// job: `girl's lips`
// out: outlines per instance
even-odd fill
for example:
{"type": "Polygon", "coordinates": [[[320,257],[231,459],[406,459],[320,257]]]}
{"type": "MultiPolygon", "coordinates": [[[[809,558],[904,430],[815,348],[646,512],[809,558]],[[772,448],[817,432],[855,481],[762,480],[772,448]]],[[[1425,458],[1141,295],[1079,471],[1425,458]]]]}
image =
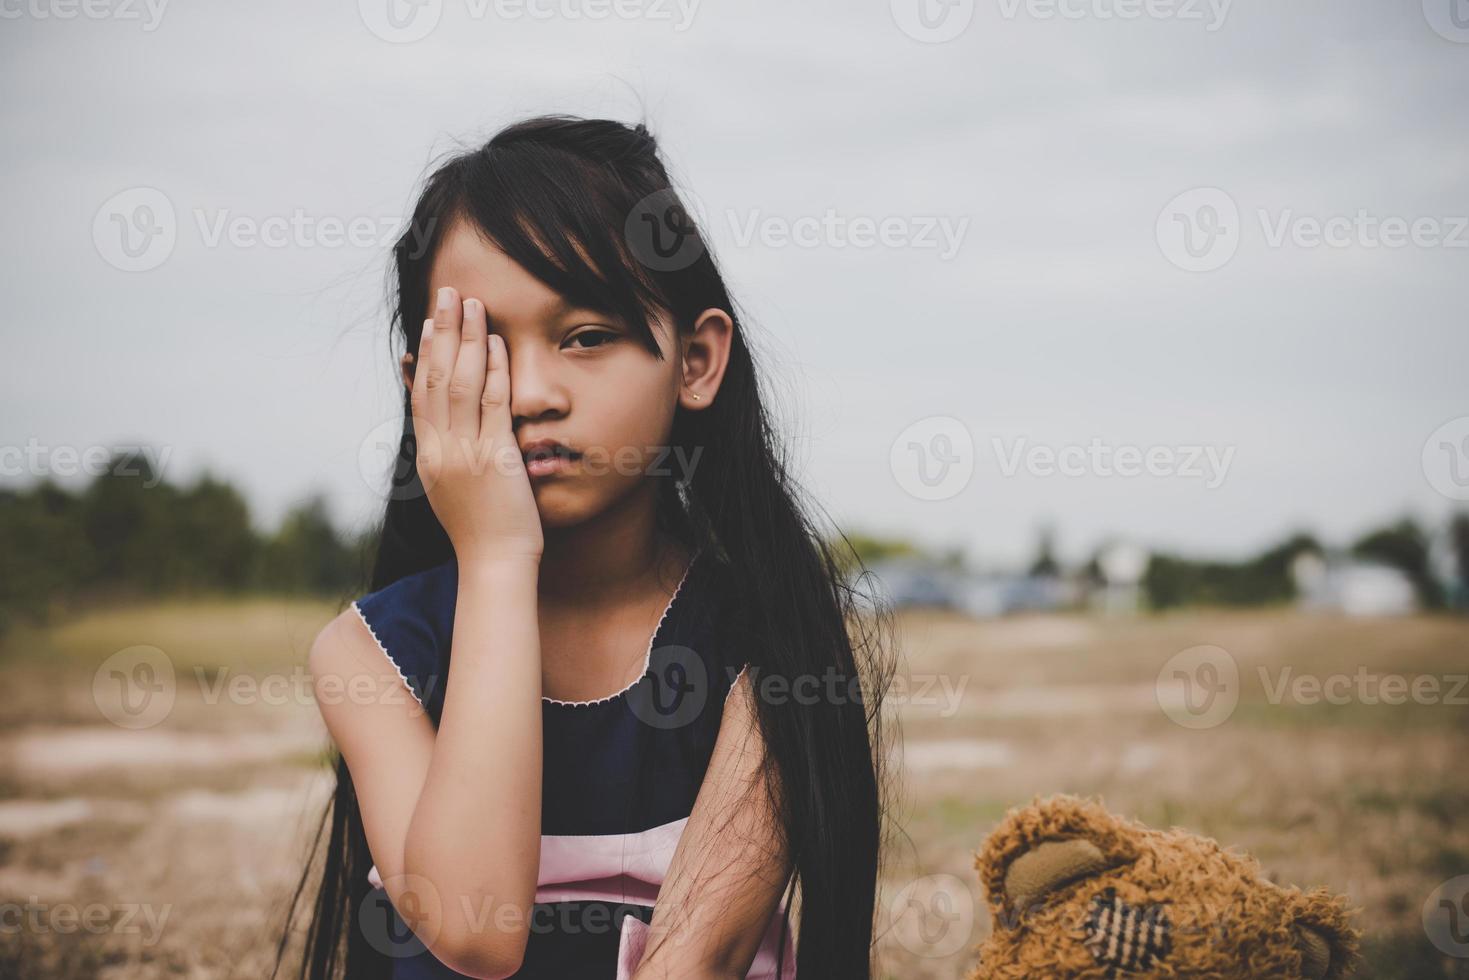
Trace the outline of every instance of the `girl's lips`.
{"type": "Polygon", "coordinates": [[[579,457],[575,456],[571,457],[559,455],[544,456],[537,453],[525,462],[527,474],[533,478],[551,475],[564,472],[572,468],[579,457]]]}

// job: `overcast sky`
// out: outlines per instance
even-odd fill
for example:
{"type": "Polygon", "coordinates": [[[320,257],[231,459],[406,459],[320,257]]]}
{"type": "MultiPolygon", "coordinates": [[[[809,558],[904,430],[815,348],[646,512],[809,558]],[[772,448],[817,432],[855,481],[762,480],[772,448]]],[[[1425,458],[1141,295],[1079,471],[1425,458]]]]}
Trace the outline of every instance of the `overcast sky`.
{"type": "Polygon", "coordinates": [[[0,437],[9,485],[72,465],[64,451],[145,443],[166,456],[165,477],[185,483],[206,468],[242,486],[262,527],[313,490],[327,494],[341,522],[363,525],[380,511],[369,437],[397,414],[397,365],[386,348],[385,248],[432,159],[525,115],[554,111],[647,120],[704,217],[753,342],[775,370],[771,387],[806,483],[832,516],[855,530],[908,535],[994,563],[1025,557],[1042,522],[1057,524],[1064,554],[1078,557],[1110,533],[1195,553],[1241,554],[1298,527],[1338,540],[1404,512],[1439,521],[1469,488],[1469,11],[1461,0],[989,0],[793,3],[782,0],[442,0],[332,3],[0,0],[3,248],[7,381],[0,396],[0,437]],[[355,242],[331,230],[356,220],[355,242]]]}

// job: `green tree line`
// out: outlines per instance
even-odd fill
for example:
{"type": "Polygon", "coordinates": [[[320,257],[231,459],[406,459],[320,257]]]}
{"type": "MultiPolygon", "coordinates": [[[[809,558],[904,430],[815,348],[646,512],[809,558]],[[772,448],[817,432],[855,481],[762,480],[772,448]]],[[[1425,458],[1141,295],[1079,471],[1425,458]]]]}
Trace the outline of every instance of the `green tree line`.
{"type": "MultiPolygon", "coordinates": [[[[47,479],[25,489],[0,488],[0,630],[22,618],[44,623],[74,604],[169,595],[267,593],[339,597],[362,588],[377,538],[373,528],[354,536],[336,529],[321,496],[312,496],[291,510],[273,533],[256,531],[243,495],[229,483],[205,475],[186,487],[160,480],[145,453],[116,454],[102,473],[83,489],[71,491],[47,479]]],[[[1141,584],[1148,606],[1158,610],[1194,605],[1260,605],[1288,602],[1297,596],[1290,568],[1299,554],[1324,550],[1312,536],[1300,533],[1243,561],[1202,560],[1154,552],[1141,584]]],[[[1350,545],[1350,554],[1400,569],[1413,584],[1425,609],[1469,605],[1469,514],[1460,513],[1450,522],[1449,539],[1457,574],[1447,582],[1433,571],[1429,535],[1410,518],[1367,532],[1350,545]]],[[[854,532],[846,538],[864,562],[923,552],[909,542],[876,538],[854,532]]],[[[1058,574],[1061,570],[1051,554],[1051,531],[1045,531],[1031,574],[1058,574]]],[[[963,565],[961,550],[941,555],[944,565],[963,565]]],[[[1095,558],[1081,573],[1096,575],[1095,558]]]]}
{"type": "MultiPolygon", "coordinates": [[[[1299,597],[1292,565],[1303,554],[1325,555],[1328,549],[1312,535],[1298,532],[1250,557],[1232,561],[1187,556],[1163,551],[1152,551],[1139,589],[1148,609],[1163,610],[1194,606],[1257,606],[1291,603],[1299,597]]],[[[1406,517],[1362,534],[1341,550],[1355,559],[1395,568],[1413,585],[1419,605],[1425,609],[1469,609],[1469,513],[1454,514],[1447,525],[1447,558],[1435,569],[1432,536],[1415,520],[1406,517]]],[[[962,568],[966,563],[961,551],[936,554],[903,539],[873,537],[854,533],[845,536],[864,564],[906,557],[925,559],[932,565],[962,568]]],[[[1034,558],[1029,565],[1029,576],[1065,576],[1070,574],[1054,555],[1054,529],[1042,528],[1034,558]]],[[[1100,552],[1074,571],[1092,587],[1102,587],[1100,552]]]]}
{"type": "MultiPolygon", "coordinates": [[[[1323,546],[1310,535],[1297,534],[1253,557],[1237,562],[1203,561],[1158,553],[1152,554],[1143,585],[1150,607],[1164,609],[1190,605],[1258,605],[1288,602],[1298,597],[1291,564],[1303,553],[1323,554],[1323,546]]],[[[1412,584],[1422,609],[1463,608],[1469,601],[1469,514],[1459,513],[1450,520],[1448,531],[1451,570],[1434,574],[1430,534],[1409,517],[1362,534],[1345,549],[1354,558],[1397,569],[1412,584]]]]}
{"type": "Polygon", "coordinates": [[[145,455],[116,455],[104,471],[81,490],[71,491],[47,479],[25,489],[0,488],[0,627],[24,619],[45,622],[75,603],[167,595],[259,593],[338,596],[361,585],[376,536],[345,534],[332,525],[324,499],[315,495],[291,510],[272,534],[254,529],[245,499],[232,485],[207,475],[182,488],[159,479],[145,455]]]}

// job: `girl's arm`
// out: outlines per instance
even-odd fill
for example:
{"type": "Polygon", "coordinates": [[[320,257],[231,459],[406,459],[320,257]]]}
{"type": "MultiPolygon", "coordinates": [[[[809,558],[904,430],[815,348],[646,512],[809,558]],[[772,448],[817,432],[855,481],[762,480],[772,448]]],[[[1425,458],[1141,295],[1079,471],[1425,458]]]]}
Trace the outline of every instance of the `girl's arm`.
{"type": "MultiPolygon", "coordinates": [[[[383,704],[353,696],[320,709],[353,775],[368,843],[392,903],[434,955],[454,969],[474,977],[501,978],[517,972],[524,956],[539,869],[542,753],[541,670],[536,589],[543,543],[539,517],[511,423],[509,365],[503,339],[488,333],[483,304],[446,286],[438,291],[434,317],[424,325],[411,392],[418,472],[436,516],[450,538],[458,564],[458,584],[447,686],[437,733],[416,706],[383,704]]],[[[383,656],[367,627],[343,615],[312,644],[312,672],[386,694],[383,656]]]]}
{"type": "Polygon", "coordinates": [[[410,694],[361,618],[349,609],[330,623],[313,643],[310,664],[321,713],[352,774],[369,848],[391,902],[434,955],[458,972],[481,978],[501,978],[518,970],[524,954],[539,865],[541,778],[540,658],[523,654],[538,650],[535,563],[522,561],[460,567],[448,685],[437,738],[431,721],[410,694]]]}
{"type": "Polygon", "coordinates": [[[763,753],[748,670],[736,678],[725,703],[715,748],[693,809],[676,848],[655,906],[646,947],[632,980],[686,980],[690,978],[745,978],[791,874],[789,856],[759,768],[763,753]]]}
{"type": "Polygon", "coordinates": [[[542,751],[541,677],[537,609],[538,561],[508,559],[476,565],[461,562],[448,679],[434,753],[405,843],[405,870],[427,877],[462,910],[445,914],[455,939],[447,948],[468,953],[471,966],[482,959],[492,965],[509,963],[508,974],[518,971],[527,939],[540,862],[542,751]]]}

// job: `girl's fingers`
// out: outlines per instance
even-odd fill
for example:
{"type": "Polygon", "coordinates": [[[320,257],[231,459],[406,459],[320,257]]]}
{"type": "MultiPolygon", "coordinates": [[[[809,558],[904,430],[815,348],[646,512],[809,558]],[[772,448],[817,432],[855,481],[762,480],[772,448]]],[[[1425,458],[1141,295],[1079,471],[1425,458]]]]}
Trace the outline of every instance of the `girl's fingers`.
{"type": "Polygon", "coordinates": [[[484,306],[476,298],[466,298],[462,304],[462,327],[458,352],[449,384],[450,426],[457,433],[470,440],[478,438],[480,427],[480,402],[486,371],[487,326],[484,306]]]}
{"type": "Polygon", "coordinates": [[[508,410],[510,391],[510,377],[507,350],[502,336],[492,334],[489,339],[485,380],[481,402],[481,418],[480,423],[482,432],[498,434],[509,429],[508,410]]]}
{"type": "Polygon", "coordinates": [[[434,314],[434,342],[429,350],[427,362],[420,365],[418,370],[427,373],[426,383],[427,405],[430,421],[443,432],[450,426],[449,384],[460,341],[461,329],[461,302],[456,290],[451,287],[442,287],[437,293],[434,314]]]}
{"type": "Polygon", "coordinates": [[[426,318],[422,326],[418,350],[413,360],[414,370],[411,391],[411,403],[413,415],[417,418],[427,420],[428,412],[427,389],[427,371],[425,367],[430,353],[434,322],[432,318],[426,318]]]}

